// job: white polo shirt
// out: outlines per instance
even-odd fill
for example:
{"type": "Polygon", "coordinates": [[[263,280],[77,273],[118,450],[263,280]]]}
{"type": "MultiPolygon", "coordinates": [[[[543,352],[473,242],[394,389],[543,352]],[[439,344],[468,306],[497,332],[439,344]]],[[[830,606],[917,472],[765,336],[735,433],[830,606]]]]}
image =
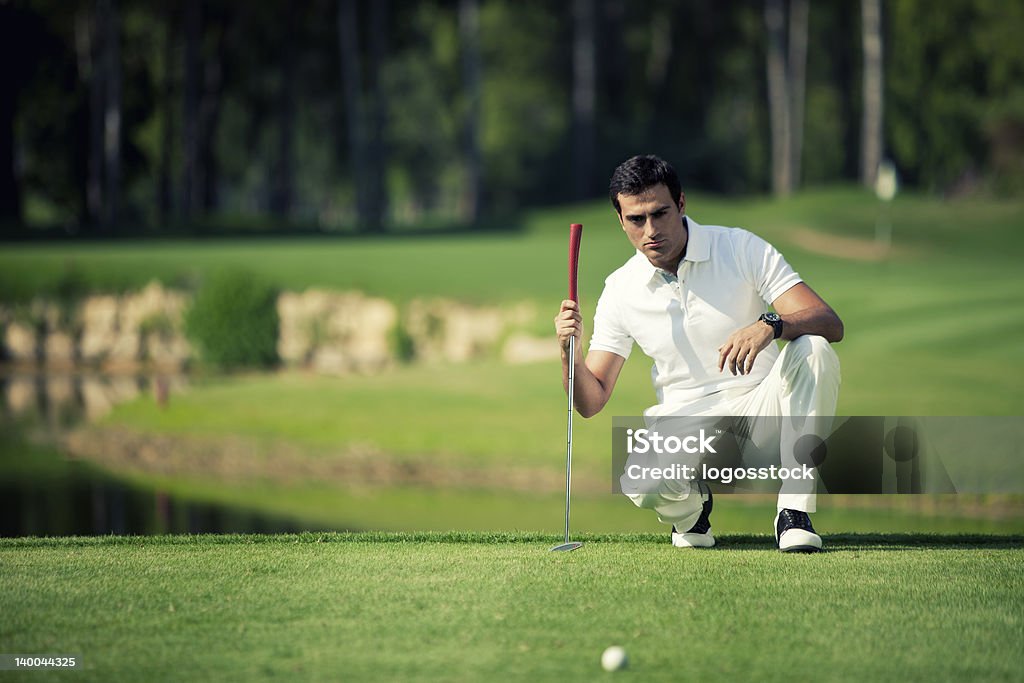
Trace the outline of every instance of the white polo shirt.
{"type": "Polygon", "coordinates": [[[687,216],[688,240],[685,254],[676,276],[653,266],[640,251],[607,278],[597,306],[589,349],[607,351],[628,358],[634,342],[653,360],[652,379],[659,404],[676,409],[723,390],[753,387],[764,379],[781,351],[772,343],[757,356],[751,373],[741,376],[718,370],[719,348],[733,332],[756,321],[772,302],[802,279],[771,244],[744,229],[701,225],[687,216]]]}

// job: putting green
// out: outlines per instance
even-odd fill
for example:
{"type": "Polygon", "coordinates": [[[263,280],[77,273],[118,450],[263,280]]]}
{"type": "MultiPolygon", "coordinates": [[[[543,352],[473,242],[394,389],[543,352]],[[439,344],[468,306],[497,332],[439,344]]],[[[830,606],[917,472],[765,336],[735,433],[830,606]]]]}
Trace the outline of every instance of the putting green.
{"type": "Polygon", "coordinates": [[[724,536],[718,549],[680,552],[658,536],[590,536],[580,551],[550,554],[555,536],[496,534],[308,534],[271,537],[241,536],[0,540],[0,653],[80,653],[84,667],[75,680],[360,680],[530,680],[589,681],[603,675],[598,659],[607,645],[622,644],[630,655],[629,675],[648,680],[708,679],[787,680],[806,678],[881,680],[1010,680],[1018,675],[1024,629],[1024,536],[846,536],[830,538],[830,552],[814,555],[783,555],[771,549],[769,536],[724,536]]]}

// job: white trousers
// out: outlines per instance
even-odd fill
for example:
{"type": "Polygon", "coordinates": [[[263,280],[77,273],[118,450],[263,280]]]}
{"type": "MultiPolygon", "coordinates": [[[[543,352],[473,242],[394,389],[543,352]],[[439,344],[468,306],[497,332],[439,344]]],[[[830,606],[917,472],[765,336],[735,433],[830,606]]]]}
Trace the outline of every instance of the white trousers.
{"type": "MultiPolygon", "coordinates": [[[[755,431],[748,436],[754,447],[780,448],[782,468],[798,466],[793,447],[801,437],[810,434],[824,439],[828,436],[837,403],[841,376],[838,357],[827,340],[820,336],[806,335],[792,340],[784,347],[768,375],[758,386],[734,391],[725,391],[673,409],[674,413],[690,417],[711,416],[754,417],[755,431]]],[[[651,492],[625,494],[640,508],[653,509],[663,523],[674,525],[680,531],[689,529],[699,518],[705,497],[687,488],[670,484],[651,492]]],[[[777,507],[813,512],[817,509],[813,482],[791,482],[784,482],[778,498],[777,507]]]]}

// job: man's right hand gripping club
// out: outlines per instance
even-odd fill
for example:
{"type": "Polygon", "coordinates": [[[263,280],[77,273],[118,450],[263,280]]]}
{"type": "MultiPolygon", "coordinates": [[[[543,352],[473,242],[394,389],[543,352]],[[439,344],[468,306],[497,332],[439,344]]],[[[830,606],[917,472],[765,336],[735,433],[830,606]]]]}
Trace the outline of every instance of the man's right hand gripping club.
{"type": "Polygon", "coordinates": [[[574,404],[578,413],[586,419],[596,414],[604,407],[611,395],[625,359],[617,354],[605,351],[595,350],[587,354],[585,360],[582,348],[583,326],[578,304],[568,299],[562,301],[559,313],[553,321],[561,350],[563,387],[568,393],[568,375],[569,343],[571,338],[575,336],[575,369],[574,404]]]}

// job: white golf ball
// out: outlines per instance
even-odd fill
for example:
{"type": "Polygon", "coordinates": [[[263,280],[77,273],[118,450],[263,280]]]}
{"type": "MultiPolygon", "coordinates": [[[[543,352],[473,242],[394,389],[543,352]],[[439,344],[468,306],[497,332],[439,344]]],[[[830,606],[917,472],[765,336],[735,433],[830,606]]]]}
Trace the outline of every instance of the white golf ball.
{"type": "Polygon", "coordinates": [[[601,657],[601,664],[603,669],[610,672],[624,669],[628,664],[628,658],[625,650],[619,646],[609,646],[603,653],[601,657]]]}

